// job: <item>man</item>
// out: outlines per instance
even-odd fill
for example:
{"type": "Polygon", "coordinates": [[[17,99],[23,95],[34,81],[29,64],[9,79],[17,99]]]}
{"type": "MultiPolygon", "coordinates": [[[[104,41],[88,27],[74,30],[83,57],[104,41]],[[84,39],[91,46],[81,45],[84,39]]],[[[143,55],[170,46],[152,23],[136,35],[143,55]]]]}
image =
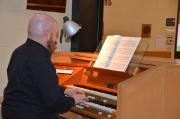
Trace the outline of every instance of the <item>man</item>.
{"type": "Polygon", "coordinates": [[[54,67],[50,60],[51,53],[53,53],[56,48],[57,40],[59,32],[59,26],[57,22],[50,16],[46,14],[39,13],[34,15],[30,20],[28,26],[28,38],[26,42],[15,50],[12,55],[9,63],[7,71],[8,77],[8,82],[7,86],[4,91],[4,100],[2,104],[2,115],[3,119],[59,119],[58,113],[62,113],[68,110],[76,104],[80,103],[84,103],[86,101],[86,97],[83,92],[75,89],[68,89],[70,88],[65,89],[59,86],[57,80],[56,72],[54,67]]]}

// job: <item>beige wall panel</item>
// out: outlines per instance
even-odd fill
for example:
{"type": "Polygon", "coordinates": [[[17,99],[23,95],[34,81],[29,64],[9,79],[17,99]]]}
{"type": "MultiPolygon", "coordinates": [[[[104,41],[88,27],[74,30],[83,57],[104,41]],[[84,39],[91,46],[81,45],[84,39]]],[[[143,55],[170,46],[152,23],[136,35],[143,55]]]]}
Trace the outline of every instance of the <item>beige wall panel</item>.
{"type": "Polygon", "coordinates": [[[178,0],[112,0],[112,6],[106,6],[104,10],[104,39],[107,35],[120,34],[118,35],[133,36],[141,36],[141,25],[144,24],[152,24],[152,29],[151,38],[147,38],[144,40],[148,40],[150,44],[149,49],[151,51],[161,50],[164,51],[169,51],[169,46],[167,46],[166,41],[166,34],[167,34],[166,30],[165,21],[167,17],[172,17],[176,18],[177,14],[177,12],[178,0]],[[156,43],[159,38],[159,42],[162,42],[162,48],[160,45],[158,48],[156,43]]]}

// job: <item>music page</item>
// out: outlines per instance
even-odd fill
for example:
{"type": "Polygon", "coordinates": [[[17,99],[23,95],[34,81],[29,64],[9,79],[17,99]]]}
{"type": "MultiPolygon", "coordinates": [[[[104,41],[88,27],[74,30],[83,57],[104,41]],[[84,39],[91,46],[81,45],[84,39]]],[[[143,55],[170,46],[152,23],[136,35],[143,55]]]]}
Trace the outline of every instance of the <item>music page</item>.
{"type": "Polygon", "coordinates": [[[118,71],[125,72],[134,53],[140,41],[140,37],[127,37],[116,35],[112,35],[114,36],[108,36],[105,41],[97,59],[93,67],[101,68],[106,69],[118,71]]]}

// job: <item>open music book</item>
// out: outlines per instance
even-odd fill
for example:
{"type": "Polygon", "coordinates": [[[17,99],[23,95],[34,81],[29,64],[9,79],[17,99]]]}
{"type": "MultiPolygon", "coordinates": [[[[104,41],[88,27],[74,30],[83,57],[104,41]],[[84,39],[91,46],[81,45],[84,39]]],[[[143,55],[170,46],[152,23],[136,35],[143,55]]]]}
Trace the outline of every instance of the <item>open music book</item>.
{"type": "Polygon", "coordinates": [[[107,36],[107,37],[104,43],[97,59],[93,67],[101,68],[106,69],[118,71],[125,72],[128,66],[135,51],[139,43],[141,38],[139,37],[131,37],[116,35],[112,35],[114,36],[107,36]]]}

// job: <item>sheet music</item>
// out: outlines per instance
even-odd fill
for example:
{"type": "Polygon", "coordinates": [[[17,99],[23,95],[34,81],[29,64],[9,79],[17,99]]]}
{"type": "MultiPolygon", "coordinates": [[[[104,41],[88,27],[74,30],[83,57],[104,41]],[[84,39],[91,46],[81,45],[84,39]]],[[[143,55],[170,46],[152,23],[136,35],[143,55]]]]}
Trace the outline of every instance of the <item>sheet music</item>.
{"type": "Polygon", "coordinates": [[[94,65],[94,67],[95,67],[112,70],[118,71],[125,72],[132,57],[139,43],[140,39],[140,37],[127,37],[116,35],[112,35],[114,36],[108,36],[105,41],[97,59],[94,65]]]}

